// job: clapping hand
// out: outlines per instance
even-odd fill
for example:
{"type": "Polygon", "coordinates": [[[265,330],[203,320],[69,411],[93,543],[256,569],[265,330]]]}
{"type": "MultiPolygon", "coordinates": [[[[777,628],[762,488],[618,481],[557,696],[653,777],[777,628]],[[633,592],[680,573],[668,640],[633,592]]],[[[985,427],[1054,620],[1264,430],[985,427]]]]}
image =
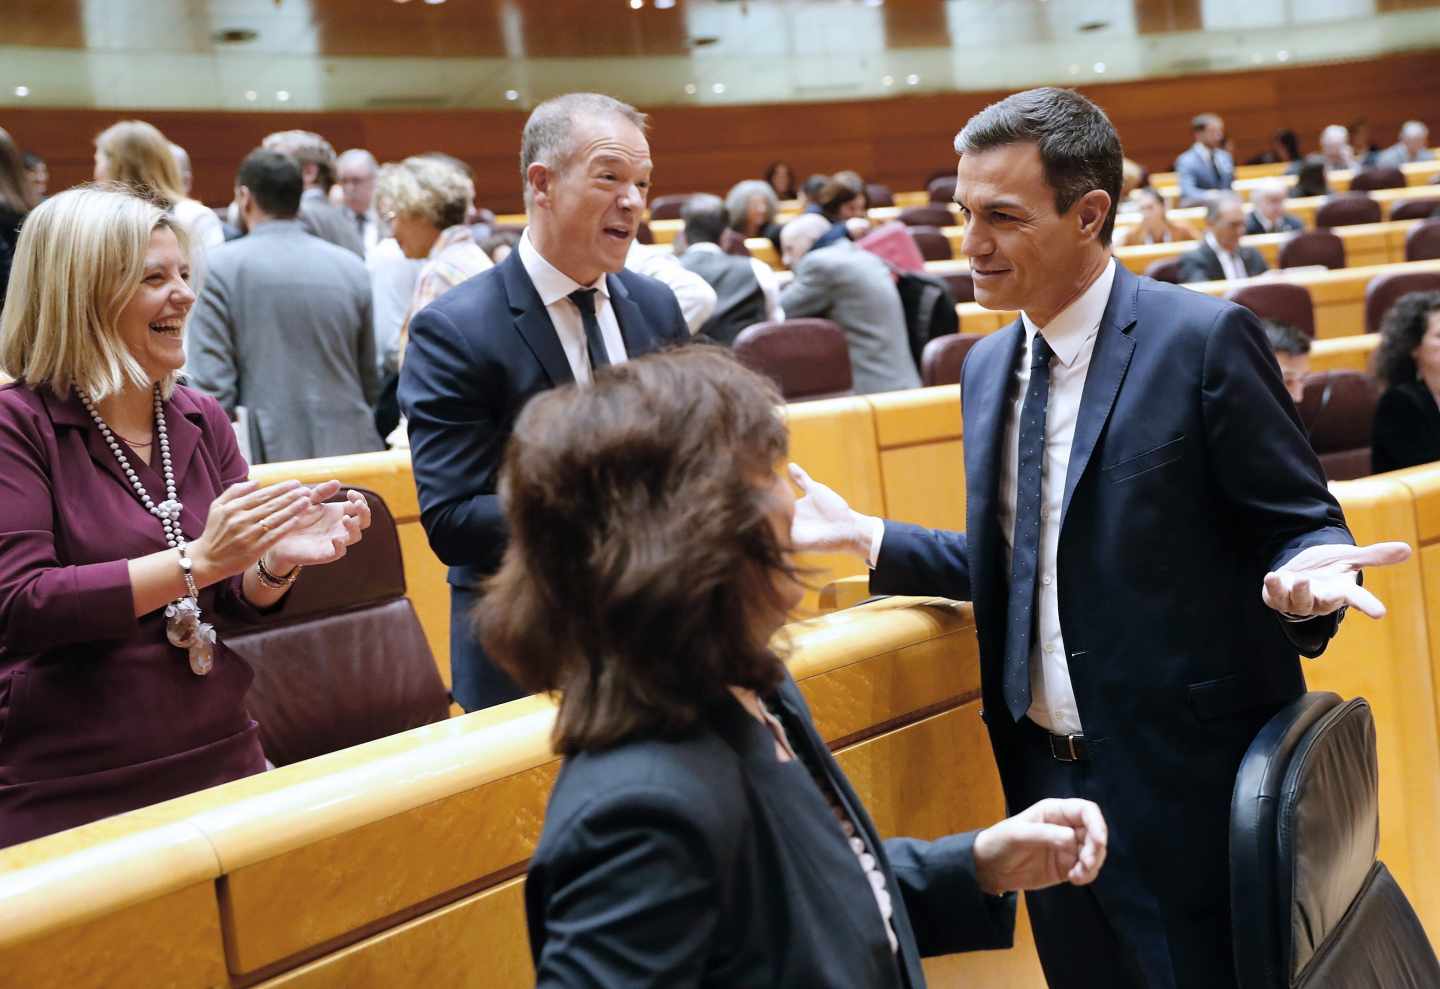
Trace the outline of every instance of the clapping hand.
{"type": "Polygon", "coordinates": [[[1040,889],[1066,882],[1075,885],[1087,885],[1097,877],[1105,860],[1108,844],[1108,831],[1099,807],[1093,802],[1078,798],[1040,800],[1022,813],[1006,819],[977,834],[973,846],[977,880],[983,891],[994,894],[1017,890],[1040,889]]]}
{"type": "Polygon", "coordinates": [[[344,502],[325,502],[340,489],[339,481],[328,481],[310,488],[311,505],[302,512],[294,527],[270,548],[266,564],[270,570],[282,574],[298,566],[315,566],[330,563],[343,557],[349,547],[361,539],[363,530],[371,524],[371,510],[364,496],[355,490],[348,491],[344,502]]]}
{"type": "Polygon", "coordinates": [[[1299,553],[1278,570],[1266,574],[1261,595],[1265,604],[1275,610],[1291,616],[1304,617],[1328,615],[1346,606],[1353,606],[1371,618],[1383,618],[1386,612],[1384,604],[1373,594],[1357,584],[1357,575],[1361,568],[1402,563],[1410,557],[1411,549],[1405,542],[1382,542],[1363,547],[1341,544],[1331,544],[1309,547],[1299,553]]]}

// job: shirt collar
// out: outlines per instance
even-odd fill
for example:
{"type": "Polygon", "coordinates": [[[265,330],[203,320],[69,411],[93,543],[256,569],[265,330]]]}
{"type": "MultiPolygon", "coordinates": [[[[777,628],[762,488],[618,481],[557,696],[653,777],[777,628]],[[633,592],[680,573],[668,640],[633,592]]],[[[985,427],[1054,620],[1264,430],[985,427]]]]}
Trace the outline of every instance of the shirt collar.
{"type": "Polygon", "coordinates": [[[691,250],[704,253],[704,252],[721,254],[725,253],[718,243],[710,242],[698,242],[689,245],[687,250],[691,250]]]}
{"type": "Polygon", "coordinates": [[[580,288],[596,288],[604,297],[609,298],[608,281],[602,274],[593,285],[582,285],[560,271],[544,258],[532,243],[527,227],[521,236],[518,248],[521,263],[545,306],[549,307],[580,288]]]}
{"type": "Polygon", "coordinates": [[[1199,152],[1204,157],[1208,159],[1213,157],[1213,150],[1201,142],[1198,141],[1194,143],[1193,148],[1199,152]]]}
{"type": "Polygon", "coordinates": [[[1233,256],[1238,253],[1234,251],[1227,251],[1219,245],[1213,234],[1207,231],[1203,238],[1205,242],[1218,257],[1229,256],[1233,256]]]}
{"type": "MultiPolygon", "coordinates": [[[[1076,360],[1085,342],[1097,333],[1109,300],[1115,276],[1115,262],[1112,256],[1101,273],[1081,295],[1052,319],[1044,329],[1043,335],[1062,364],[1068,367],[1076,360]]],[[[1021,312],[1028,345],[1039,330],[1027,313],[1021,312]]]]}
{"type": "Polygon", "coordinates": [[[473,242],[473,236],[468,226],[462,224],[446,228],[437,238],[428,255],[429,260],[438,257],[442,252],[458,243],[473,242]]]}

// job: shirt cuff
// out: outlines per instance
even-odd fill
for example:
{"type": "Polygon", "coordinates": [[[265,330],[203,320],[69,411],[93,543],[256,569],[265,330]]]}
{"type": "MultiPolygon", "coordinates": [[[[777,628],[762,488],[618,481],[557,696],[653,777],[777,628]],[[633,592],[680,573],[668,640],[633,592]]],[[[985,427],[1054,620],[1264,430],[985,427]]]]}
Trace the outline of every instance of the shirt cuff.
{"type": "Polygon", "coordinates": [[[884,520],[877,517],[865,517],[871,529],[866,565],[872,570],[877,566],[879,553],[884,534],[884,520]]]}

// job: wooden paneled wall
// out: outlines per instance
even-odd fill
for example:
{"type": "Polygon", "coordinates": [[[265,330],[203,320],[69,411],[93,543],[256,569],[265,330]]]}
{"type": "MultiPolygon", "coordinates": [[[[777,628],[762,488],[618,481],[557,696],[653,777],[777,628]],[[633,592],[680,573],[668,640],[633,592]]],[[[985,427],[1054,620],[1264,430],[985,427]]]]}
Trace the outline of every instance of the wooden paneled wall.
{"type": "MultiPolygon", "coordinates": [[[[931,173],[954,166],[950,140],[969,115],[1005,94],[999,91],[933,94],[874,101],[727,107],[661,107],[652,109],[656,194],[705,190],[722,193],[737,179],[758,175],[770,160],[785,159],[801,174],[849,167],[897,191],[918,188],[931,173]]],[[[1083,86],[1113,117],[1130,156],[1153,170],[1167,170],[1190,139],[1188,119],[1208,109],[1223,114],[1242,161],[1264,148],[1275,128],[1290,127],[1300,135],[1303,148],[1313,149],[1323,125],[1367,117],[1375,142],[1390,144],[1403,120],[1418,117],[1440,132],[1440,50],[1347,63],[1083,86]]],[[[496,111],[248,113],[38,108],[5,111],[0,122],[21,145],[48,158],[55,189],[90,177],[93,136],[114,120],[135,116],[150,120],[190,152],[195,165],[197,196],[212,204],[227,202],[237,162],[269,131],[297,127],[320,131],[339,149],[367,146],[383,161],[434,148],[462,157],[477,170],[477,200],[498,212],[519,211],[518,146],[525,113],[496,111]]]]}

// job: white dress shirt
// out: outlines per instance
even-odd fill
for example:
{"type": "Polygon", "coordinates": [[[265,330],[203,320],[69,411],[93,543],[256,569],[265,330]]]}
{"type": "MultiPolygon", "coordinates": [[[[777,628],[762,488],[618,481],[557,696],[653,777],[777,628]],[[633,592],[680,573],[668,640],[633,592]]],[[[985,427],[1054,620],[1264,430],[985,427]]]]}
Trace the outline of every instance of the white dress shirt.
{"type": "Polygon", "coordinates": [[[1226,279],[1244,279],[1249,277],[1243,261],[1237,252],[1233,253],[1224,250],[1211,233],[1207,232],[1205,236],[1205,242],[1217,256],[1226,279]]]}
{"type": "MultiPolygon", "coordinates": [[[[1036,609],[1037,623],[1030,660],[1032,703],[1027,713],[1031,720],[1057,735],[1083,732],[1070,676],[1058,610],[1058,548],[1062,505],[1072,445],[1091,356],[1114,280],[1114,259],[1084,293],[1042,328],[1046,340],[1054,351],[1045,426],[1045,455],[1042,467],[1041,515],[1036,609]]],[[[1005,574],[1009,574],[1015,520],[1020,414],[1029,383],[1031,345],[1038,327],[1022,312],[1025,339],[1017,365],[1012,371],[1002,443],[997,506],[1006,547],[1005,574]]],[[[872,532],[870,565],[876,564],[884,526],[878,521],[872,532]]]]}
{"type": "MultiPolygon", "coordinates": [[[[766,321],[782,321],[786,318],[779,303],[780,287],[776,271],[768,264],[755,257],[749,257],[751,266],[763,294],[766,321]]],[[[689,245],[688,250],[724,254],[719,244],[711,242],[702,242],[689,245]]]]}
{"type": "Polygon", "coordinates": [[[619,364],[628,358],[618,322],[611,304],[607,279],[603,274],[591,285],[582,285],[558,270],[541,256],[529,237],[527,228],[521,237],[517,248],[521,262],[547,311],[560,341],[576,381],[586,383],[592,380],[590,364],[583,321],[579,309],[568,297],[572,292],[582,288],[593,288],[598,290],[594,298],[596,315],[610,364],[619,364]]]}
{"type": "Polygon", "coordinates": [[[701,277],[685,268],[673,250],[673,245],[644,245],[634,239],[627,254],[625,267],[634,272],[654,278],[669,287],[675,295],[690,333],[695,334],[712,317],[718,301],[715,290],[701,277]]]}

